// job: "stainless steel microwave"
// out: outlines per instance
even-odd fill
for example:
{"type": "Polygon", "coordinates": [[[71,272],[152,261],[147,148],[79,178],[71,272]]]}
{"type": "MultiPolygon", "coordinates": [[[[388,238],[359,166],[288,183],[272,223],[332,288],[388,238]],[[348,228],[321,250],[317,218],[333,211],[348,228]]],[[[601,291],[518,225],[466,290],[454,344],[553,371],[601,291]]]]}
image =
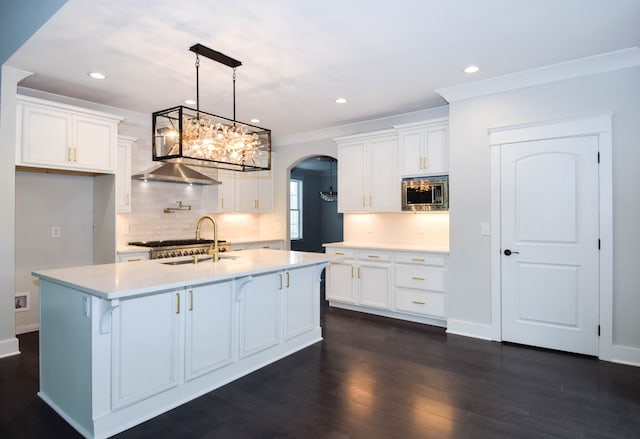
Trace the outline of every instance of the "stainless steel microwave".
{"type": "Polygon", "coordinates": [[[449,209],[448,176],[435,176],[431,177],[406,178],[402,180],[402,211],[445,211],[449,209]]]}

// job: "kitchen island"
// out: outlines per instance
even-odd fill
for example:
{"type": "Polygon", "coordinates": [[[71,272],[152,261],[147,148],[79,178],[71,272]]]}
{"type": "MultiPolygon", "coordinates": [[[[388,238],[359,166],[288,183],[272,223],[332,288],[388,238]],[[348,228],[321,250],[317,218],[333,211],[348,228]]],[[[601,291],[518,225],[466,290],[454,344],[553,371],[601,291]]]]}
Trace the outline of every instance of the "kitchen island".
{"type": "Polygon", "coordinates": [[[321,340],[319,300],[320,275],[329,258],[324,254],[258,249],[223,257],[219,262],[203,261],[196,264],[189,258],[87,266],[34,272],[40,284],[40,397],[86,438],[106,438],[138,424],[321,340]]]}

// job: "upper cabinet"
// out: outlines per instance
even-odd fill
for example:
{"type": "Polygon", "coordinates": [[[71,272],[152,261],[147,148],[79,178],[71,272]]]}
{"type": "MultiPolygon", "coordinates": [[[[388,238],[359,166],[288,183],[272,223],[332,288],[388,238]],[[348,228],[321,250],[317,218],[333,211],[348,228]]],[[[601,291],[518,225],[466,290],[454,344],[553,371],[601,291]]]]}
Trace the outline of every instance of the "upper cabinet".
{"type": "Polygon", "coordinates": [[[21,166],[112,174],[116,171],[117,126],[121,118],[113,115],[35,98],[18,95],[17,121],[16,165],[21,166]]]}
{"type": "Polygon", "coordinates": [[[273,209],[273,182],[272,171],[254,171],[252,172],[236,173],[235,180],[235,207],[237,212],[254,213],[260,213],[271,212],[273,209]]]}
{"type": "Polygon", "coordinates": [[[411,177],[448,174],[448,118],[441,118],[428,121],[395,126],[399,137],[399,151],[400,177],[411,177]]]}
{"type": "Polygon", "coordinates": [[[116,190],[116,211],[120,213],[127,213],[131,211],[131,152],[132,146],[137,139],[131,137],[119,136],[117,146],[116,190]]]}
{"type": "Polygon", "coordinates": [[[387,130],[374,133],[344,137],[336,139],[338,146],[338,185],[340,193],[338,200],[338,212],[356,212],[360,211],[377,212],[400,212],[400,184],[398,170],[398,137],[394,130],[387,130]]]}

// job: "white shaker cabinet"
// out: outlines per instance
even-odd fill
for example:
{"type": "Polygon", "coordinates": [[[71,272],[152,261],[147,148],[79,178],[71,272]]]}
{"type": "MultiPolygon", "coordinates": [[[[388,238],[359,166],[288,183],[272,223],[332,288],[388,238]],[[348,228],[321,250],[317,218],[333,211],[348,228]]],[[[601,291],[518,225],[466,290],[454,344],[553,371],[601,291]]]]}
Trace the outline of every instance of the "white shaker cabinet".
{"type": "Polygon", "coordinates": [[[113,339],[112,362],[112,405],[114,409],[126,406],[177,386],[179,378],[178,373],[181,342],[179,338],[181,318],[180,308],[183,295],[181,292],[165,292],[158,294],[122,301],[112,311],[113,320],[112,335],[113,339]]]}
{"type": "Polygon", "coordinates": [[[326,278],[326,300],[385,309],[390,307],[391,271],[391,253],[374,251],[356,251],[348,249],[327,248],[327,254],[335,256],[327,267],[326,278]]]}
{"type": "Polygon", "coordinates": [[[398,132],[399,140],[399,156],[401,177],[415,177],[419,176],[448,174],[448,118],[441,118],[423,122],[399,125],[394,127],[398,132]]]}
{"type": "Polygon", "coordinates": [[[368,247],[335,245],[326,245],[326,254],[333,256],[326,270],[326,298],[332,306],[395,318],[446,327],[447,254],[438,252],[393,250],[386,245],[384,249],[368,247]]]}
{"type": "Polygon", "coordinates": [[[316,280],[315,278],[316,274],[311,270],[298,268],[284,271],[278,274],[282,277],[281,290],[284,295],[284,339],[285,341],[310,331],[315,327],[319,326],[319,302],[315,296],[308,294],[308,291],[313,290],[316,280]]]}
{"type": "Polygon", "coordinates": [[[397,134],[392,130],[345,137],[336,139],[338,146],[338,185],[340,193],[338,200],[338,212],[400,212],[400,195],[398,167],[398,145],[397,134]]]}
{"type": "Polygon", "coordinates": [[[127,213],[131,211],[131,154],[132,146],[137,139],[130,137],[118,136],[117,153],[116,184],[116,211],[120,213],[127,213]]]}
{"type": "Polygon", "coordinates": [[[281,317],[279,285],[281,278],[276,272],[254,276],[243,288],[238,299],[240,303],[239,318],[239,326],[240,330],[239,337],[240,344],[239,349],[239,358],[243,358],[271,347],[279,343],[280,335],[280,321],[281,317]]]}
{"type": "Polygon", "coordinates": [[[253,213],[263,213],[272,211],[273,207],[273,182],[272,171],[253,171],[251,172],[238,173],[235,177],[235,209],[238,212],[253,213]]]}
{"type": "Polygon", "coordinates": [[[223,213],[230,213],[234,212],[235,206],[234,204],[235,172],[226,170],[219,170],[216,179],[222,183],[217,186],[217,205],[216,212],[223,213]]]}
{"type": "Polygon", "coordinates": [[[113,174],[116,168],[117,128],[121,118],[109,114],[25,96],[17,96],[17,126],[16,165],[21,166],[113,174]]]}
{"type": "Polygon", "coordinates": [[[185,296],[186,335],[185,356],[185,380],[188,381],[230,364],[233,360],[233,347],[235,318],[233,311],[234,295],[232,282],[222,282],[186,289],[185,296]]]}

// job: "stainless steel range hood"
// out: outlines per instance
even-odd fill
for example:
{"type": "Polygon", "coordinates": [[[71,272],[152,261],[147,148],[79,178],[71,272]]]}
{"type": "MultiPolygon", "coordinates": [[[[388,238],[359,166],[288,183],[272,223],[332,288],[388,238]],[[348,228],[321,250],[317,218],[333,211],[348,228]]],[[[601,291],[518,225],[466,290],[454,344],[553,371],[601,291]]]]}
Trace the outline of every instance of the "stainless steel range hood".
{"type": "Polygon", "coordinates": [[[151,181],[169,182],[190,184],[207,185],[221,184],[222,183],[185,165],[174,163],[163,163],[158,166],[137,174],[132,175],[132,179],[151,181]]]}

